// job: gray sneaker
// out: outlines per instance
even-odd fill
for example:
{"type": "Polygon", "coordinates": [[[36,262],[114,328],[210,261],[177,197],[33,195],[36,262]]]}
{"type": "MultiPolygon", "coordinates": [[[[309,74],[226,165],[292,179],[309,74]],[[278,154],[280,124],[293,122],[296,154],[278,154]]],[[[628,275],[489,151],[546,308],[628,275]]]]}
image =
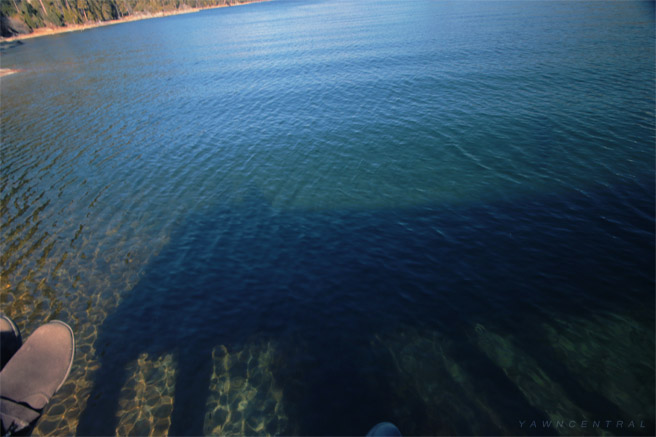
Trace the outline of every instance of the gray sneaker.
{"type": "Polygon", "coordinates": [[[0,373],[0,418],[3,435],[24,432],[34,425],[41,414],[43,409],[55,393],[64,383],[70,372],[74,355],[74,334],[68,325],[59,321],[51,321],[35,330],[9,361],[0,373]]]}

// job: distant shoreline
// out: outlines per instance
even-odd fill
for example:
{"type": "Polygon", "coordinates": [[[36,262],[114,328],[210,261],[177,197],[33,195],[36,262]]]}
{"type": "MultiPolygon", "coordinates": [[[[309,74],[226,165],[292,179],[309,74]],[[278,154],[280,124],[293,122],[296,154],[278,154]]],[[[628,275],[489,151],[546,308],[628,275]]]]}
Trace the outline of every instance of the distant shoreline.
{"type": "Polygon", "coordinates": [[[102,21],[91,23],[78,24],[59,27],[49,27],[37,28],[31,33],[6,37],[0,37],[0,42],[8,42],[54,35],[65,33],[82,31],[95,28],[124,23],[148,19],[199,12],[205,10],[244,5],[252,3],[266,2],[270,0],[251,0],[247,2],[230,5],[221,5],[198,8],[191,7],[169,11],[165,11],[154,13],[138,13],[114,20],[102,21]]]}
{"type": "Polygon", "coordinates": [[[9,75],[20,72],[22,70],[17,69],[7,68],[0,68],[0,77],[6,76],[9,75]]]}

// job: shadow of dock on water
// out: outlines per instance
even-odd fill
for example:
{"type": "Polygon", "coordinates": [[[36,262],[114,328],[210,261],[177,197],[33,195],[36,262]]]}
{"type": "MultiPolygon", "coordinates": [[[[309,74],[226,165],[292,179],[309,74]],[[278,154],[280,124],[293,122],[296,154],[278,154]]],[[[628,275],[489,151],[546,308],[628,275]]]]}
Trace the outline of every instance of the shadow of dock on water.
{"type": "MultiPolygon", "coordinates": [[[[490,348],[507,344],[494,333],[478,338],[474,326],[488,326],[517,336],[508,345],[519,344],[528,358],[514,362],[532,363],[550,349],[531,340],[544,337],[543,322],[557,312],[561,317],[582,317],[599,309],[585,291],[597,288],[600,306],[613,306],[615,282],[593,276],[607,259],[587,253],[590,239],[601,238],[583,222],[555,232],[535,210],[562,207],[556,199],[541,199],[525,203],[442,208],[422,207],[397,210],[277,211],[261,195],[251,194],[237,203],[194,214],[173,234],[171,241],[99,329],[95,348],[100,364],[86,408],[76,429],[79,435],[114,435],[121,426],[121,413],[133,405],[152,412],[152,422],[121,429],[129,433],[146,434],[162,419],[170,435],[247,434],[364,435],[377,421],[394,420],[405,434],[514,433],[518,418],[545,419],[550,418],[509,375],[490,348]],[[162,395],[133,404],[137,389],[126,390],[135,363],[170,356],[169,408],[158,408],[162,395]],[[562,306],[564,296],[579,291],[578,303],[562,306]],[[453,365],[470,377],[465,385],[453,371],[453,365]],[[444,417],[436,417],[431,402],[443,407],[444,417]],[[438,332],[418,340],[407,333],[438,332]],[[443,361],[427,368],[421,364],[437,357],[443,361]],[[524,220],[534,220],[531,228],[519,227],[524,220]],[[414,378],[425,377],[425,386],[414,378]],[[570,289],[557,291],[565,283],[570,289]]],[[[561,362],[545,363],[543,355],[538,361],[547,372],[568,383],[565,392],[576,402],[594,405],[593,412],[620,415],[622,410],[618,405],[585,387],[561,362]]],[[[648,285],[637,280],[637,290],[648,285]]],[[[643,259],[639,267],[649,269],[643,259]]]]}

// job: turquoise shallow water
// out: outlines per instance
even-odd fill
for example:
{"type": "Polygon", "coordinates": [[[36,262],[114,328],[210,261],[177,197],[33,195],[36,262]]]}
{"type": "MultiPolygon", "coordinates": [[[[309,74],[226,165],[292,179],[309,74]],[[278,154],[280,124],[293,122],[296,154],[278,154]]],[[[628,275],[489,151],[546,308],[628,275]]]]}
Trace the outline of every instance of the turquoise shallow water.
{"type": "Polygon", "coordinates": [[[393,420],[405,434],[654,434],[654,5],[637,2],[460,2],[337,1],[276,1],[118,25],[2,46],[1,66],[22,71],[0,79],[2,114],[1,196],[1,308],[28,334],[46,320],[59,317],[72,325],[79,341],[73,375],[47,409],[36,434],[318,434],[363,435],[378,421],[393,420]]]}

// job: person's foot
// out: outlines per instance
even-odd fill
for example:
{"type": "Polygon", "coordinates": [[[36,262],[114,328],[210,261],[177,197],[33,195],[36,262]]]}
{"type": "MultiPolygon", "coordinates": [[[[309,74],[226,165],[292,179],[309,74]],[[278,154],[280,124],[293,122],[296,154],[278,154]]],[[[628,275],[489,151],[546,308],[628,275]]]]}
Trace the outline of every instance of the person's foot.
{"type": "Polygon", "coordinates": [[[4,368],[6,364],[21,346],[22,345],[22,341],[20,332],[12,320],[3,314],[0,314],[0,371],[4,368]]]}
{"type": "Polygon", "coordinates": [[[389,422],[381,422],[376,425],[367,433],[367,437],[401,437],[402,435],[397,427],[393,424],[389,422]]]}
{"type": "Polygon", "coordinates": [[[74,334],[68,325],[59,321],[52,321],[38,328],[17,351],[0,372],[0,416],[3,434],[20,432],[33,426],[44,408],[69,375],[74,357],[74,334]]]}

